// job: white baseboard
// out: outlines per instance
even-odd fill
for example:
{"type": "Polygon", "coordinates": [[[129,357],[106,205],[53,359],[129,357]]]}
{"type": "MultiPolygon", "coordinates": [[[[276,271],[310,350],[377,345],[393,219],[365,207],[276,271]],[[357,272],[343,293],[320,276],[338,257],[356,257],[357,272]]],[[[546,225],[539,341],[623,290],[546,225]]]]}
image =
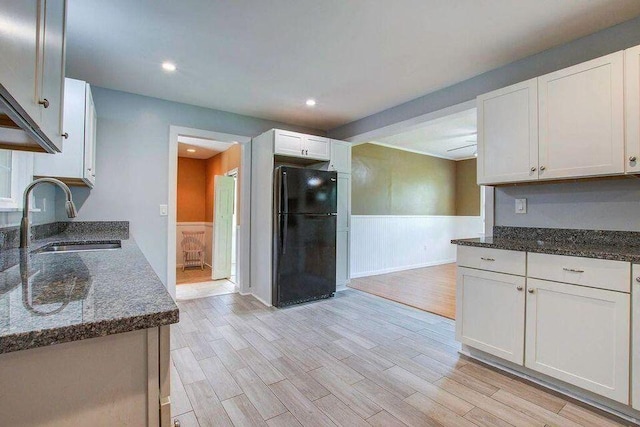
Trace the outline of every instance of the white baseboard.
{"type": "Polygon", "coordinates": [[[358,278],[378,275],[401,271],[414,269],[434,266],[452,263],[456,262],[455,258],[451,259],[448,259],[418,264],[389,268],[376,270],[357,273],[351,275],[351,278],[358,278]]]}
{"type": "Polygon", "coordinates": [[[240,292],[238,291],[239,294],[243,296],[252,296],[264,305],[268,307],[272,307],[272,304],[265,302],[264,300],[253,293],[250,292],[246,293],[240,292]]]}

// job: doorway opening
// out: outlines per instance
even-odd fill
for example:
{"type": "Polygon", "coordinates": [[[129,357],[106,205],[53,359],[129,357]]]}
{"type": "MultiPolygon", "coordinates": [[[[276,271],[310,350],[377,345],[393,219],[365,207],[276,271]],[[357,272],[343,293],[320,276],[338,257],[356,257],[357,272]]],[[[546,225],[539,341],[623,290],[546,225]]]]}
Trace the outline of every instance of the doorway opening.
{"type": "Polygon", "coordinates": [[[449,318],[455,318],[456,274],[455,261],[457,248],[449,242],[455,238],[480,236],[484,231],[484,208],[483,191],[476,182],[477,130],[475,104],[466,104],[434,116],[369,137],[352,147],[352,228],[361,232],[354,233],[351,243],[351,281],[348,286],[449,318]]]}
{"type": "Polygon", "coordinates": [[[251,166],[243,164],[250,156],[249,138],[197,130],[172,127],[170,146],[172,155],[170,165],[170,191],[169,220],[168,289],[177,300],[186,300],[243,291],[243,278],[242,269],[248,265],[243,251],[248,248],[241,224],[248,224],[240,212],[249,198],[249,194],[243,194],[242,184],[244,172],[251,166]]]}

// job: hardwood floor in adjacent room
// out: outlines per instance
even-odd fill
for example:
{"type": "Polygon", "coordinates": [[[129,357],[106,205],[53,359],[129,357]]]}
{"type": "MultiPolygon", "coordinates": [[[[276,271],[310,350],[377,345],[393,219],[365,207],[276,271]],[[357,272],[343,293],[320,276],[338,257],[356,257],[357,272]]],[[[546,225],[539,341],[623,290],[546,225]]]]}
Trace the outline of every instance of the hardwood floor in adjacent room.
{"type": "Polygon", "coordinates": [[[267,308],[251,296],[232,294],[179,302],[181,323],[171,326],[172,336],[171,402],[173,414],[183,427],[226,426],[496,426],[610,426],[623,425],[558,396],[459,356],[459,345],[454,339],[454,321],[355,290],[345,290],[330,299],[282,309],[267,308]]]}
{"type": "Polygon", "coordinates": [[[178,285],[190,283],[194,283],[210,281],[212,280],[212,268],[206,264],[202,270],[198,267],[191,267],[187,268],[183,271],[182,267],[176,268],[176,284],[178,285]]]}
{"type": "Polygon", "coordinates": [[[456,277],[456,263],[402,271],[381,275],[352,279],[349,287],[356,289],[452,319],[455,319],[456,277]]]}

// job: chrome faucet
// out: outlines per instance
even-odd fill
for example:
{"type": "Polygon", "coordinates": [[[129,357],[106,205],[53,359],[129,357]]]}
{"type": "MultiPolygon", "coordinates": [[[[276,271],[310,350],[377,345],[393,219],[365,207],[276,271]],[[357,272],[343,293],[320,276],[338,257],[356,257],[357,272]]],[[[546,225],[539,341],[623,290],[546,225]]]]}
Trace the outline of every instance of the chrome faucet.
{"type": "Polygon", "coordinates": [[[34,187],[41,183],[51,183],[56,185],[62,189],[65,193],[66,197],[65,209],[68,217],[73,219],[76,215],[76,208],[72,200],[72,195],[68,186],[58,179],[45,177],[45,178],[36,179],[27,186],[24,192],[23,209],[23,213],[20,230],[20,248],[28,248],[30,241],[29,208],[29,196],[34,187]]]}

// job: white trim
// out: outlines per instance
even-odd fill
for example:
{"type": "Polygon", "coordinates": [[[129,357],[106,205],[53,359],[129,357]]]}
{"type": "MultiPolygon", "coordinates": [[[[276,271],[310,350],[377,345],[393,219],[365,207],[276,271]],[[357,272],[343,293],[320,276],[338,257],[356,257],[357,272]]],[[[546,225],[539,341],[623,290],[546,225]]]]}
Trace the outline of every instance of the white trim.
{"type": "MultiPolygon", "coordinates": [[[[177,265],[175,257],[176,249],[177,203],[177,175],[178,153],[178,136],[187,136],[223,142],[231,142],[240,144],[242,148],[242,157],[241,170],[243,182],[250,179],[250,145],[251,137],[203,130],[178,126],[170,125],[169,130],[168,200],[167,243],[167,289],[175,300],[176,294],[176,271],[177,265]],[[249,154],[245,155],[246,150],[249,154]]],[[[238,261],[238,286],[239,290],[249,286],[248,275],[244,272],[249,271],[249,264],[250,260],[248,256],[242,256],[238,261]]],[[[241,192],[241,202],[242,212],[250,212],[250,185],[247,190],[241,192]]],[[[242,254],[249,253],[250,236],[246,232],[238,240],[238,244],[242,249],[242,254]]],[[[246,225],[250,219],[250,216],[242,215],[241,222],[246,225]]],[[[248,229],[251,227],[242,227],[248,229]]]]}
{"type": "Polygon", "coordinates": [[[367,277],[385,274],[395,272],[415,269],[434,266],[455,263],[457,259],[453,258],[454,259],[447,259],[412,265],[398,267],[388,268],[364,272],[350,275],[352,279],[356,278],[367,277]]]}
{"type": "MultiPolygon", "coordinates": [[[[423,151],[407,148],[386,143],[375,141],[372,140],[365,143],[381,146],[392,149],[396,149],[398,150],[412,153],[432,157],[439,158],[452,161],[459,161],[471,159],[475,158],[475,156],[463,158],[458,159],[441,155],[423,151]]],[[[357,145],[363,145],[361,144],[354,144],[357,145]]]]}
{"type": "Polygon", "coordinates": [[[395,123],[345,139],[345,141],[352,142],[355,146],[369,141],[413,130],[420,127],[426,122],[431,121],[450,115],[471,109],[476,108],[476,99],[448,107],[443,109],[418,116],[410,119],[395,123]]]}

